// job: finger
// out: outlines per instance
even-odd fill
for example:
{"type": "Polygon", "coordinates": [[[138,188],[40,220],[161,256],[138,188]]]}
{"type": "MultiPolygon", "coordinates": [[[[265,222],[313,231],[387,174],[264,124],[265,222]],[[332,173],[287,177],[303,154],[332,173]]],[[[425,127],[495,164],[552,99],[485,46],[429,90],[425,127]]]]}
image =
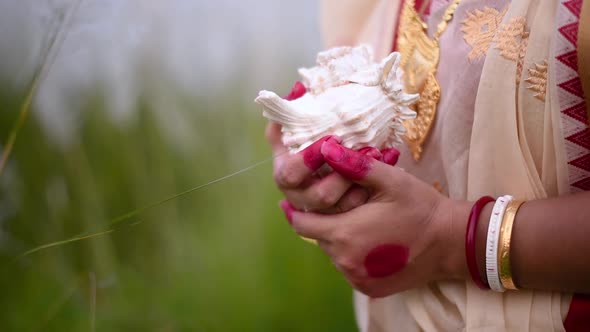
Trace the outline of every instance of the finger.
{"type": "Polygon", "coordinates": [[[280,124],[273,122],[268,122],[265,131],[265,136],[271,147],[273,151],[274,155],[278,155],[287,151],[287,148],[283,145],[282,140],[282,135],[281,128],[282,128],[280,124]]]}
{"type": "MultiPolygon", "coordinates": [[[[381,151],[375,148],[371,147],[365,147],[358,150],[358,151],[362,153],[370,156],[377,160],[383,161],[382,160],[383,156],[381,151]]],[[[319,168],[315,175],[319,176],[319,178],[322,178],[333,172],[333,171],[328,165],[324,164],[323,166],[328,166],[319,168]]]]}
{"type": "Polygon", "coordinates": [[[315,243],[329,256],[331,256],[333,251],[330,242],[329,242],[325,240],[319,240],[315,243]]]}
{"type": "Polygon", "coordinates": [[[307,91],[305,87],[300,81],[296,81],[293,86],[289,94],[283,97],[283,99],[285,99],[289,101],[297,99],[303,96],[307,91]]]}
{"type": "Polygon", "coordinates": [[[329,215],[325,215],[308,212],[298,212],[288,201],[284,200],[280,202],[280,206],[283,210],[287,219],[297,234],[308,239],[323,240],[328,240],[332,232],[336,225],[336,221],[332,219],[333,217],[329,215]]]}
{"type": "Polygon", "coordinates": [[[358,150],[358,152],[362,153],[375,159],[381,161],[383,161],[383,156],[382,152],[377,149],[373,147],[368,146],[358,150]]]}
{"type": "Polygon", "coordinates": [[[321,147],[324,142],[329,141],[338,142],[339,138],[332,136],[326,136],[315,142],[304,150],[299,153],[292,155],[288,155],[286,154],[275,159],[275,172],[274,176],[277,183],[282,189],[290,189],[297,188],[317,170],[324,164],[324,159],[321,153],[321,147]]]}
{"type": "Polygon", "coordinates": [[[317,181],[308,187],[303,189],[288,190],[284,192],[289,202],[298,209],[304,211],[321,211],[335,206],[347,192],[353,184],[352,182],[342,177],[340,174],[332,172],[332,173],[317,181]]]}
{"type": "MultiPolygon", "coordinates": [[[[333,206],[319,210],[322,214],[333,214],[347,212],[366,203],[369,198],[369,193],[365,188],[358,186],[349,186],[349,190],[341,196],[340,200],[333,206]]],[[[385,149],[381,151],[372,147],[366,147],[358,150],[360,152],[377,160],[382,161],[387,155],[387,159],[394,164],[397,162],[397,156],[399,156],[399,152],[395,148],[385,149]],[[394,156],[395,160],[391,157],[394,156]]],[[[334,172],[332,174],[340,176],[340,174],[334,172]]]]}
{"type": "Polygon", "coordinates": [[[346,178],[351,180],[364,186],[376,189],[381,189],[391,185],[392,177],[396,177],[399,171],[398,169],[374,159],[361,153],[346,148],[335,142],[330,142],[326,141],[321,148],[321,152],[324,157],[326,163],[330,165],[334,170],[346,178]]]}
{"type": "Polygon", "coordinates": [[[342,197],[333,207],[319,211],[318,212],[325,214],[335,214],[347,212],[356,208],[366,203],[369,199],[370,195],[367,189],[361,186],[354,184],[342,197]]]}
{"type": "Polygon", "coordinates": [[[383,149],[381,152],[383,156],[382,161],[387,164],[393,166],[397,164],[400,154],[399,150],[396,150],[398,149],[391,147],[393,148],[383,149]]]}
{"type": "Polygon", "coordinates": [[[369,197],[369,192],[365,188],[355,185],[341,198],[337,205],[339,212],[347,212],[364,204],[368,201],[369,197]]]}
{"type": "MultiPolygon", "coordinates": [[[[312,211],[331,214],[345,212],[350,210],[366,202],[368,198],[368,192],[363,187],[357,187],[356,190],[351,190],[352,182],[344,178],[339,174],[334,172],[330,169],[330,173],[326,174],[322,178],[303,190],[299,189],[285,191],[285,195],[290,203],[301,211],[312,211]]],[[[363,147],[357,151],[378,160],[382,160],[383,156],[381,151],[372,147],[363,147]]]]}
{"type": "Polygon", "coordinates": [[[285,199],[286,200],[281,200],[279,203],[279,207],[282,209],[289,224],[292,224],[292,213],[298,210],[292,205],[285,199]]]}

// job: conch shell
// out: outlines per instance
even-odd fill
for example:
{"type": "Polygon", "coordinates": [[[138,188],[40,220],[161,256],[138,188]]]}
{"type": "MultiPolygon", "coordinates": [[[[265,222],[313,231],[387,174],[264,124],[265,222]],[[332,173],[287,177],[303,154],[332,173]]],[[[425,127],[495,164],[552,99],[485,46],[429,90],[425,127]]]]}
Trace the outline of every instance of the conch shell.
{"type": "Polygon", "coordinates": [[[380,149],[392,147],[401,143],[401,137],[405,132],[403,121],[414,118],[417,114],[408,107],[419,98],[418,94],[405,94],[402,77],[403,73],[399,66],[401,54],[393,52],[379,63],[373,62],[372,51],[368,46],[353,47],[340,47],[331,49],[318,54],[316,67],[299,69],[303,84],[307,90],[306,94],[299,99],[288,101],[269,91],[262,90],[254,101],[264,107],[263,116],[282,125],[282,141],[292,154],[302,150],[325,135],[336,135],[340,137],[344,146],[354,149],[370,146],[380,149]]]}

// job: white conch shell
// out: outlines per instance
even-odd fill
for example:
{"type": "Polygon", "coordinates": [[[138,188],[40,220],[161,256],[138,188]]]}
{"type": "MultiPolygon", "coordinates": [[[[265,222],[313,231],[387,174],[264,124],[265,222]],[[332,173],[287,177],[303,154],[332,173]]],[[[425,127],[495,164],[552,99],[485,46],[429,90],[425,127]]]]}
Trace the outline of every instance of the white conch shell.
{"type": "Polygon", "coordinates": [[[402,71],[399,66],[400,54],[396,52],[392,53],[379,63],[373,63],[371,50],[366,46],[353,47],[338,47],[318,54],[317,61],[318,66],[308,69],[300,69],[302,80],[308,92],[299,99],[288,101],[269,91],[261,90],[255,101],[264,107],[263,116],[282,125],[283,143],[293,153],[300,151],[323,136],[336,135],[340,137],[344,146],[354,149],[370,146],[380,149],[392,147],[401,143],[401,135],[405,133],[404,120],[414,118],[417,114],[408,107],[417,100],[420,95],[403,93],[402,71]]]}

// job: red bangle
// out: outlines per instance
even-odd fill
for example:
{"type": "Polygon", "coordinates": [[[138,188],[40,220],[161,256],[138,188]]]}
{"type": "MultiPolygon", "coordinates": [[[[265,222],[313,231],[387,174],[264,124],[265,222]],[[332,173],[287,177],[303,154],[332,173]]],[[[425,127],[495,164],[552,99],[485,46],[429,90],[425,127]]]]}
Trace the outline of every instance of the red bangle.
{"type": "Polygon", "coordinates": [[[469,216],[465,238],[466,259],[469,272],[474,283],[480,288],[486,290],[490,289],[487,280],[483,279],[480,274],[477,263],[475,246],[476,232],[480,214],[487,203],[494,201],[494,198],[485,195],[475,202],[472,208],[469,216]]]}

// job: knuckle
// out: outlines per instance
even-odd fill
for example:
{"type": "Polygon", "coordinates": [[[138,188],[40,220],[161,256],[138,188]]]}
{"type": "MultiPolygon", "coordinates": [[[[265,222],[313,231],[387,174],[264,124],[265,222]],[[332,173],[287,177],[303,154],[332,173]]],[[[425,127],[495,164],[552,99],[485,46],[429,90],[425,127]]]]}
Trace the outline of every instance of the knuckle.
{"type": "Polygon", "coordinates": [[[345,229],[347,228],[342,227],[342,229],[337,230],[333,233],[332,237],[332,241],[337,244],[346,247],[351,241],[353,237],[349,230],[345,229]]]}
{"type": "Polygon", "coordinates": [[[277,170],[275,173],[275,181],[278,183],[280,187],[288,188],[292,188],[296,187],[300,184],[300,180],[298,175],[292,167],[285,165],[277,170]]]}
{"type": "Polygon", "coordinates": [[[342,207],[346,210],[350,210],[362,205],[367,202],[368,196],[368,192],[363,188],[357,188],[349,194],[347,195],[345,201],[342,203],[346,205],[342,207]]]}
{"type": "Polygon", "coordinates": [[[315,205],[319,206],[321,208],[328,208],[333,206],[337,203],[339,198],[337,194],[332,190],[331,190],[324,188],[317,188],[314,193],[313,196],[315,203],[315,205]]]}
{"type": "Polygon", "coordinates": [[[280,187],[280,183],[279,176],[280,176],[278,170],[275,169],[273,173],[273,179],[276,184],[280,187]]]}

